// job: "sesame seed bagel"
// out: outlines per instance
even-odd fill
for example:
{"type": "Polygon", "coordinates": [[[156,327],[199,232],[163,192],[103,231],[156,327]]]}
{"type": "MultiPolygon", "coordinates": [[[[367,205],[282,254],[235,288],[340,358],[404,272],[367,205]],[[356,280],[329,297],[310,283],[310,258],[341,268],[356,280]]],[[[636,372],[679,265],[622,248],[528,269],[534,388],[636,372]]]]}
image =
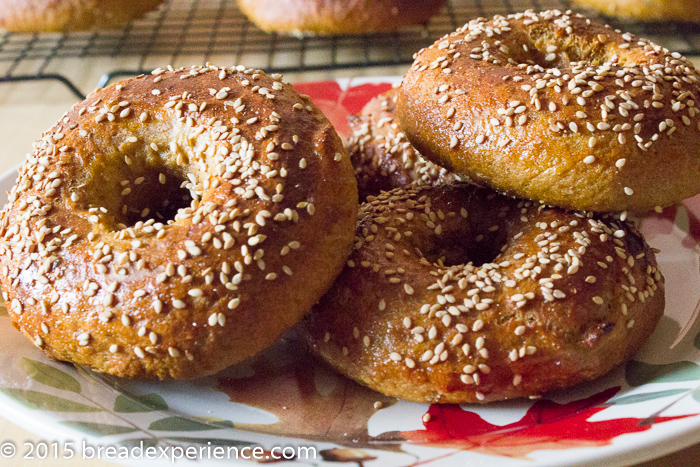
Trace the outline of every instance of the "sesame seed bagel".
{"type": "Polygon", "coordinates": [[[360,200],[365,200],[367,196],[376,196],[381,192],[413,183],[430,185],[448,183],[460,178],[439,166],[423,158],[406,138],[396,119],[396,90],[392,89],[369,101],[358,116],[350,116],[349,123],[352,133],[348,145],[352,163],[355,169],[360,200]]]}
{"type": "Polygon", "coordinates": [[[631,225],[610,218],[547,207],[528,200],[514,199],[462,183],[444,186],[397,188],[361,205],[353,251],[347,265],[329,292],[304,320],[304,331],[313,349],[339,371],[379,392],[411,401],[438,403],[476,403],[536,395],[596,378],[628,359],[652,332],[664,311],[664,282],[651,249],[631,225]]]}
{"type": "Polygon", "coordinates": [[[0,0],[0,27],[13,32],[31,33],[36,32],[54,32],[111,29],[120,27],[129,22],[156,8],[164,0],[0,0]]]}
{"type": "Polygon", "coordinates": [[[445,0],[237,0],[239,8],[253,22],[264,31],[285,33],[298,36],[313,35],[356,34],[389,31],[395,31],[405,26],[425,23],[445,4],[445,0]]]}
{"type": "Polygon", "coordinates": [[[72,109],[36,143],[0,216],[0,281],[13,324],[49,356],[119,376],[141,378],[191,378],[211,374],[260,351],[298,321],[324,293],[342,267],[352,243],[357,207],[356,183],[349,157],[331,124],[313,104],[278,77],[239,67],[224,69],[212,66],[170,71],[160,70],[98,90],[72,109]]]}
{"type": "Polygon", "coordinates": [[[417,54],[413,65],[404,77],[399,93],[398,116],[407,136],[421,154],[448,169],[503,192],[566,208],[596,211],[644,211],[659,206],[670,205],[700,192],[700,115],[694,99],[700,94],[698,73],[688,60],[648,41],[593,23],[581,16],[549,11],[537,14],[529,12],[489,20],[476,19],[417,54]]]}
{"type": "Polygon", "coordinates": [[[609,16],[614,16],[632,20],[653,21],[673,21],[700,22],[700,0],[574,0],[576,6],[592,8],[600,11],[609,16]]]}

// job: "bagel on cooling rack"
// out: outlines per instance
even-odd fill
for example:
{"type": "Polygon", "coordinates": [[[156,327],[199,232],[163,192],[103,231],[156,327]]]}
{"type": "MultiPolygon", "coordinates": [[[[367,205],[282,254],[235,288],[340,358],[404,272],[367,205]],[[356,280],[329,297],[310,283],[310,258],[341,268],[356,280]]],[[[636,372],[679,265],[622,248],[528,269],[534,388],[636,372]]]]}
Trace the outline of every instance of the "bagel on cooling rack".
{"type": "Polygon", "coordinates": [[[345,268],[328,293],[304,320],[303,330],[314,351],[342,373],[382,393],[411,401],[438,403],[476,403],[536,395],[599,377],[624,361],[640,348],[664,312],[664,283],[651,248],[631,225],[611,218],[550,208],[528,200],[514,199],[465,184],[399,188],[371,199],[360,208],[354,249],[345,268]]]}
{"type": "Polygon", "coordinates": [[[392,89],[369,101],[358,116],[350,116],[349,123],[352,132],[348,144],[351,160],[355,169],[360,200],[364,201],[369,196],[375,196],[382,192],[414,183],[431,185],[448,183],[460,179],[443,168],[423,158],[406,138],[396,119],[396,90],[392,89]]]}
{"type": "Polygon", "coordinates": [[[98,90],[72,109],[35,145],[0,216],[0,282],[13,324],[49,356],[119,376],[143,378],[191,378],[211,374],[262,350],[298,321],[323,294],[342,267],[352,243],[357,207],[356,183],[349,157],[331,124],[311,102],[280,79],[246,67],[220,68],[210,66],[170,71],[161,70],[98,90]]]}
{"type": "Polygon", "coordinates": [[[310,35],[356,34],[389,31],[395,31],[405,26],[425,23],[445,4],[445,0],[237,0],[240,10],[263,31],[285,33],[299,36],[310,35]]]}
{"type": "Polygon", "coordinates": [[[164,0],[0,0],[0,27],[8,31],[25,33],[44,32],[56,32],[111,29],[118,28],[131,21],[156,8],[164,0]]]}
{"type": "Polygon", "coordinates": [[[700,0],[574,0],[574,5],[598,10],[607,15],[631,20],[646,21],[663,21],[700,22],[700,0]]]}
{"type": "Polygon", "coordinates": [[[399,121],[409,140],[427,158],[449,170],[500,191],[571,209],[599,211],[644,211],[659,206],[667,206],[700,192],[700,115],[695,100],[700,95],[699,74],[688,60],[648,41],[593,23],[581,16],[549,11],[537,14],[529,12],[489,20],[476,19],[417,54],[400,87],[398,105],[399,121]]]}

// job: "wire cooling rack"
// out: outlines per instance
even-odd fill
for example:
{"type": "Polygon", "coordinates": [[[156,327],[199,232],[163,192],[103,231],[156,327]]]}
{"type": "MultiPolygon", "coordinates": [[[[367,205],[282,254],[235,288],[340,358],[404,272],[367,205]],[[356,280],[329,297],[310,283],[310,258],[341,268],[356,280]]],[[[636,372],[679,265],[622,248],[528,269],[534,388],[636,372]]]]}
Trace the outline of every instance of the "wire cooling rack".
{"type": "MultiPolygon", "coordinates": [[[[115,63],[129,62],[129,66],[106,70],[98,86],[104,85],[116,76],[135,75],[149,71],[148,62],[175,64],[185,56],[193,63],[203,63],[215,57],[218,63],[243,63],[250,67],[262,68],[272,72],[299,72],[407,64],[411,62],[413,53],[477,16],[485,17],[530,9],[541,10],[553,8],[570,9],[569,0],[449,0],[447,6],[425,25],[408,27],[399,32],[393,33],[297,38],[261,32],[239,12],[235,0],[169,0],[157,10],[119,30],[57,34],[32,34],[0,33],[0,82],[32,80],[59,80],[78,96],[82,97],[82,91],[66,76],[53,70],[51,65],[62,59],[100,57],[113,58],[115,63]]],[[[603,18],[607,22],[687,55],[700,55],[700,26],[692,24],[615,23],[613,19],[603,18]]]]}

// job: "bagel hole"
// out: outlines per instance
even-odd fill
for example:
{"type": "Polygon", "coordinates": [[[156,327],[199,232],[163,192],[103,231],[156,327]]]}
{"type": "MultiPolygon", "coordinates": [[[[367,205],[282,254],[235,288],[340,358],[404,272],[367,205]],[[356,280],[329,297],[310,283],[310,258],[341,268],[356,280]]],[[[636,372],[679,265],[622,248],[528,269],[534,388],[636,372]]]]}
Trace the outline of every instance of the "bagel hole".
{"type": "Polygon", "coordinates": [[[190,206],[193,199],[189,190],[184,187],[187,183],[186,179],[181,174],[163,167],[147,167],[141,173],[135,174],[133,178],[125,187],[130,189],[129,193],[122,196],[122,203],[117,221],[122,228],[133,226],[138,223],[153,219],[157,222],[164,223],[174,220],[179,210],[190,206]]]}
{"type": "Polygon", "coordinates": [[[624,63],[624,57],[611,56],[608,50],[603,44],[595,43],[588,43],[584,41],[573,39],[569,36],[561,36],[558,30],[552,30],[546,23],[533,28],[525,44],[529,49],[523,49],[521,45],[512,47],[510,57],[517,63],[540,66],[544,70],[556,68],[563,70],[570,68],[572,63],[581,62],[593,66],[599,66],[614,59],[624,63]]]}
{"type": "Polygon", "coordinates": [[[146,222],[152,219],[156,222],[165,224],[174,219],[179,209],[189,207],[192,201],[190,191],[184,187],[187,183],[183,174],[162,164],[135,164],[117,167],[102,166],[93,171],[91,180],[86,183],[81,191],[86,195],[79,198],[85,203],[83,207],[91,212],[98,210],[108,215],[110,229],[122,230],[135,225],[139,222],[146,222]]]}

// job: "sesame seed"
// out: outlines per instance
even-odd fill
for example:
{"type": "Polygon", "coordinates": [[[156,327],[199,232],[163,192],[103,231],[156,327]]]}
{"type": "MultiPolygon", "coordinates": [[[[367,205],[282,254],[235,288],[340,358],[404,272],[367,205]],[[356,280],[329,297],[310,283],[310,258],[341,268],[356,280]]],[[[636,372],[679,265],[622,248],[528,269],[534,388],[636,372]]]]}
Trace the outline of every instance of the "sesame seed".
{"type": "Polygon", "coordinates": [[[210,315],[208,319],[208,324],[211,326],[213,326],[217,324],[217,313],[214,313],[210,315]]]}

